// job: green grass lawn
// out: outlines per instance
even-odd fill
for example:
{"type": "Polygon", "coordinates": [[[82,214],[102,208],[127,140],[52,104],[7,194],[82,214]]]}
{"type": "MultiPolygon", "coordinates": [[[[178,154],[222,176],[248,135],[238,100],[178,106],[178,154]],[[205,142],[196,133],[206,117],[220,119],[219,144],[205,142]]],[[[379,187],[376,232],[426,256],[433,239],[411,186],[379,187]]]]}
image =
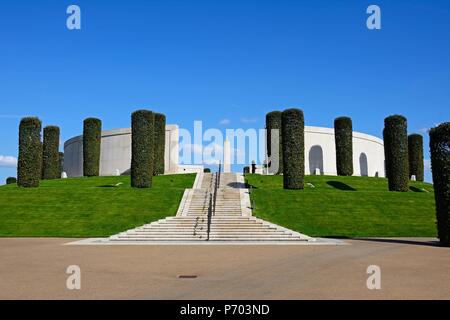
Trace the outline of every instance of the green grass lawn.
{"type": "Polygon", "coordinates": [[[117,177],[107,177],[77,178],[41,181],[41,187],[32,189],[19,188],[15,185],[0,186],[0,237],[28,236],[75,237],[94,237],[107,236],[175,214],[185,188],[191,188],[195,178],[195,174],[169,175],[154,177],[152,189],[135,189],[130,187],[130,177],[125,176],[117,177]],[[121,182],[122,184],[115,188],[114,185],[121,182]]]}
{"type": "Polygon", "coordinates": [[[411,191],[404,193],[387,191],[387,180],[383,178],[359,177],[311,176],[305,176],[306,182],[314,184],[315,188],[306,186],[304,190],[284,190],[282,186],[282,176],[245,175],[252,188],[251,198],[254,203],[254,214],[259,217],[294,230],[313,236],[338,236],[342,237],[373,236],[397,237],[402,236],[436,236],[434,194],[432,185],[427,183],[411,182],[411,191]],[[421,189],[429,191],[424,193],[421,189]]]}

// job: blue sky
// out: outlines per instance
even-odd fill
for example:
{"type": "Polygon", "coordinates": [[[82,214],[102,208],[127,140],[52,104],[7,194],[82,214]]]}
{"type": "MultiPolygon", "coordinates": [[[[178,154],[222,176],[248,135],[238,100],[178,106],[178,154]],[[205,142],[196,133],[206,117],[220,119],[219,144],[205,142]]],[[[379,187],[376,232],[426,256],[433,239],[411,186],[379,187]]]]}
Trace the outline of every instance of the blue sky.
{"type": "Polygon", "coordinates": [[[429,159],[426,129],[450,119],[450,1],[378,1],[374,2],[345,0],[313,1],[248,1],[244,0],[210,1],[83,1],[3,1],[0,13],[0,132],[0,181],[16,174],[10,157],[17,157],[18,124],[21,116],[34,115],[41,117],[44,125],[55,124],[62,128],[62,141],[81,133],[83,119],[90,116],[101,117],[105,129],[129,127],[131,112],[142,107],[166,113],[169,122],[191,130],[194,120],[203,120],[203,128],[263,128],[265,112],[290,107],[298,107],[304,110],[307,125],[332,127],[334,118],[343,114],[352,117],[355,130],[381,137],[384,117],[395,113],[404,114],[408,119],[409,132],[425,133],[425,157],[429,159]],[[69,31],[66,27],[66,8],[71,4],[80,5],[82,13],[82,30],[69,31]],[[379,4],[382,14],[382,30],[366,29],[366,8],[371,4],[379,4]]]}

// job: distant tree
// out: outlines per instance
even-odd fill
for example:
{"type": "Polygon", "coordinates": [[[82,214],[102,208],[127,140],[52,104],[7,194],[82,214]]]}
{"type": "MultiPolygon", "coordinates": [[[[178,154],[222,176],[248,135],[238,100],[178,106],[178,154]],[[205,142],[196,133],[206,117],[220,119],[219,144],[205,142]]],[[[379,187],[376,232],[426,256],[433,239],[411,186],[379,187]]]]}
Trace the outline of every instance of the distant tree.
{"type": "MultiPolygon", "coordinates": [[[[281,119],[282,111],[273,111],[266,114],[266,121],[267,139],[266,144],[267,142],[267,153],[268,157],[270,157],[278,155],[278,172],[273,172],[276,174],[282,174],[283,172],[282,144],[281,128],[281,119]],[[278,141],[279,141],[277,154],[274,153],[272,149],[272,130],[278,130],[278,141]]],[[[269,168],[273,166],[274,159],[270,159],[269,168]]]]}
{"type": "Polygon", "coordinates": [[[408,136],[408,147],[409,169],[409,177],[415,175],[417,181],[424,181],[424,169],[423,146],[423,137],[419,134],[412,134],[408,136]]]}
{"type": "Polygon", "coordinates": [[[59,168],[60,178],[61,176],[61,175],[64,170],[64,154],[63,152],[59,152],[59,168]]]}
{"type": "Polygon", "coordinates": [[[154,139],[154,149],[155,147],[154,156],[155,154],[154,161],[154,165],[153,169],[155,174],[153,175],[164,174],[165,168],[165,138],[166,116],[160,113],[155,113],[154,116],[155,121],[154,122],[154,130],[155,134],[154,139]]]}
{"type": "Polygon", "coordinates": [[[433,180],[436,209],[437,225],[438,237],[442,245],[446,246],[450,246],[450,122],[446,122],[436,127],[431,129],[429,133],[430,137],[430,143],[431,165],[433,180]]]}
{"type": "Polygon", "coordinates": [[[59,147],[60,131],[59,127],[55,126],[46,126],[43,131],[43,146],[42,169],[42,179],[55,179],[60,178],[59,151],[59,147]]]}
{"type": "Polygon", "coordinates": [[[211,171],[211,169],[209,168],[204,168],[203,172],[206,173],[210,173],[211,171]]]}
{"type": "Polygon", "coordinates": [[[335,137],[336,155],[336,160],[337,174],[340,176],[351,176],[353,173],[353,151],[352,132],[353,134],[352,126],[352,122],[351,118],[347,117],[340,117],[335,119],[334,124],[335,137]]]}
{"type": "Polygon", "coordinates": [[[38,118],[32,117],[26,117],[21,120],[19,128],[19,150],[17,174],[17,182],[19,187],[38,187],[41,175],[42,161],[41,127],[41,122],[38,118]]]}
{"type": "Polygon", "coordinates": [[[255,161],[252,161],[251,168],[252,175],[253,174],[257,173],[256,172],[256,165],[255,161]]]}
{"type": "Polygon", "coordinates": [[[99,176],[100,168],[100,162],[101,140],[102,124],[101,120],[94,118],[88,118],[84,120],[83,135],[83,173],[85,177],[99,176]]]}
{"type": "Polygon", "coordinates": [[[409,190],[409,179],[408,148],[407,125],[407,119],[400,115],[393,115],[385,119],[385,127],[383,132],[384,138],[384,143],[386,167],[389,189],[391,191],[396,191],[405,192],[409,190]]]}
{"type": "Polygon", "coordinates": [[[152,185],[152,181],[155,149],[154,148],[154,112],[147,110],[139,110],[132,113],[131,119],[132,125],[132,149],[131,172],[131,186],[137,188],[150,188],[152,185]]]}
{"type": "Polygon", "coordinates": [[[6,184],[8,185],[12,184],[16,184],[17,183],[17,179],[14,177],[8,177],[6,180],[6,184]]]}
{"type": "Polygon", "coordinates": [[[249,174],[250,172],[250,167],[249,166],[245,166],[243,169],[243,174],[249,174]]]}
{"type": "Polygon", "coordinates": [[[283,183],[284,189],[303,189],[304,187],[304,115],[302,110],[296,109],[287,109],[282,112],[282,142],[283,162],[283,183]]]}

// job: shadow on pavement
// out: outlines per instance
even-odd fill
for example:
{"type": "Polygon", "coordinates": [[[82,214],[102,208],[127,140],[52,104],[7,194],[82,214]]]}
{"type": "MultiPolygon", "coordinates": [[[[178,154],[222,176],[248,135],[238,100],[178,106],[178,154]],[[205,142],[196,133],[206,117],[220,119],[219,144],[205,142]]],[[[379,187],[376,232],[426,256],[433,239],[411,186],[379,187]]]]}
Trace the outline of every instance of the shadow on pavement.
{"type": "Polygon", "coordinates": [[[425,246],[442,247],[437,239],[433,240],[428,240],[424,239],[422,240],[414,238],[409,239],[389,238],[349,238],[349,239],[357,241],[379,242],[386,243],[401,244],[410,245],[425,246]]]}

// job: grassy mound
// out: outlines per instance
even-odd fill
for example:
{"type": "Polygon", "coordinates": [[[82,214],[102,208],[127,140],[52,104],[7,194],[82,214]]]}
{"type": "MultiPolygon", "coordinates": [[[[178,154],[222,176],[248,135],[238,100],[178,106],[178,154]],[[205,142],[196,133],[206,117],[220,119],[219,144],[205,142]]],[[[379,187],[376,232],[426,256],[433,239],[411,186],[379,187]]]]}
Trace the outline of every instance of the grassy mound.
{"type": "Polygon", "coordinates": [[[245,175],[252,188],[251,198],[254,206],[254,214],[259,217],[294,230],[313,236],[341,236],[345,237],[372,236],[398,237],[403,236],[436,236],[434,194],[432,185],[427,183],[411,182],[410,192],[388,192],[387,179],[366,177],[307,176],[305,176],[305,190],[284,190],[282,176],[245,175]]]}
{"type": "Polygon", "coordinates": [[[107,236],[175,214],[185,188],[191,188],[196,174],[185,175],[170,175],[154,177],[154,186],[150,189],[135,189],[130,187],[130,177],[102,177],[80,178],[41,181],[41,187],[34,189],[27,189],[19,188],[15,185],[0,186],[0,236],[4,237],[27,236],[82,237],[92,237],[107,236]]]}

